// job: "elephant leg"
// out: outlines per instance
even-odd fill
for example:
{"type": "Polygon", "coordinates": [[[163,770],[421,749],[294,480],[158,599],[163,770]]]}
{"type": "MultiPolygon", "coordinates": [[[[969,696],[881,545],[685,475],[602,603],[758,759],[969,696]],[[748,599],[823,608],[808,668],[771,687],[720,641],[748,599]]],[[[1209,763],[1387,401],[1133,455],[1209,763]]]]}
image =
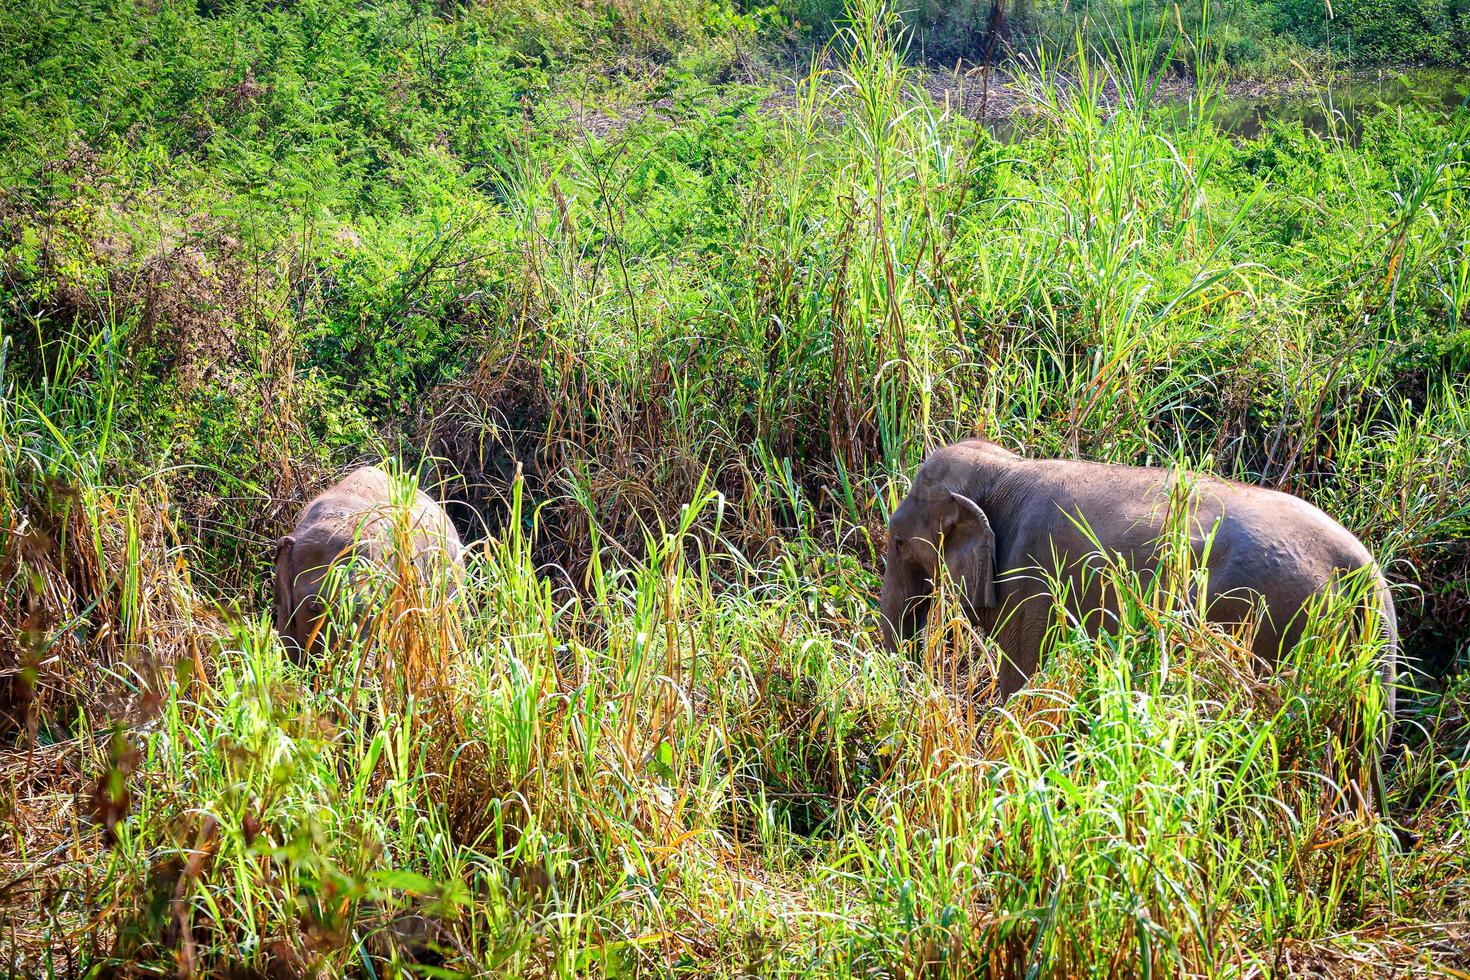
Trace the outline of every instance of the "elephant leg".
{"type": "Polygon", "coordinates": [[[1028,669],[1004,652],[1003,646],[998,676],[998,689],[1001,702],[1005,702],[1024,685],[1034,668],[1028,669]]]}
{"type": "Polygon", "coordinates": [[[1241,584],[1240,577],[1223,571],[1212,576],[1206,599],[1206,618],[1210,623],[1227,630],[1242,632],[1259,666],[1270,668],[1276,665],[1282,653],[1282,624],[1277,622],[1270,608],[1261,603],[1259,593],[1249,585],[1241,584]]]}
{"type": "Polygon", "coordinates": [[[1040,649],[1050,607],[1050,596],[1034,594],[1007,606],[994,633],[994,638],[1001,651],[1001,661],[998,668],[997,687],[1002,703],[1022,688],[1039,666],[1040,649]]]}

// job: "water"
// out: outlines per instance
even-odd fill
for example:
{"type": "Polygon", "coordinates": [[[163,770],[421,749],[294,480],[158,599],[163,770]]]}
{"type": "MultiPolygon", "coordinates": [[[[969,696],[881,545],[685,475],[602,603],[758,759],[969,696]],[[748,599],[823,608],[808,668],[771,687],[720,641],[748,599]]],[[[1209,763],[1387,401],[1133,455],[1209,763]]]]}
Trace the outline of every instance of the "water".
{"type": "Polygon", "coordinates": [[[1446,118],[1465,105],[1470,93],[1470,76],[1463,70],[1436,68],[1415,68],[1383,73],[1370,77],[1359,76],[1335,79],[1331,85],[1324,84],[1314,90],[1271,93],[1261,96],[1228,96],[1222,99],[1214,119],[1219,130],[1245,139],[1261,136],[1270,120],[1300,121],[1306,130],[1323,135],[1360,133],[1362,117],[1388,108],[1416,106],[1446,118]]]}

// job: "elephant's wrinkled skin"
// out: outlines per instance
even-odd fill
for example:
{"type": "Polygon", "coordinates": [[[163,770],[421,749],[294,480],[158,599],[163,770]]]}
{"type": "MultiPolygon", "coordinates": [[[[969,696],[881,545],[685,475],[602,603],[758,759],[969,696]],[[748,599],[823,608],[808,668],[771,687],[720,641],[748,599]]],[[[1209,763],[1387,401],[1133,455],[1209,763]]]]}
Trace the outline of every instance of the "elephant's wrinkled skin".
{"type": "MultiPolygon", "coordinates": [[[[1175,475],[1168,470],[1061,460],[1027,460],[985,440],[968,440],[939,449],[927,458],[890,522],[881,605],[885,638],[890,647],[921,632],[926,622],[939,546],[968,618],[993,636],[1004,655],[998,686],[1003,698],[1015,692],[1036,668],[1052,605],[1046,574],[1059,575],[1072,586],[1067,607],[1093,630],[1106,617],[1108,601],[1086,564],[1099,549],[1078,526],[1079,517],[1109,554],[1121,554],[1132,569],[1153,569],[1175,475]]],[[[1254,636],[1253,653],[1272,664],[1300,638],[1303,604],[1337,575],[1367,567],[1386,633],[1383,676],[1391,721],[1397,662],[1397,632],[1391,595],[1369,552],[1354,535],[1310,504],[1291,495],[1199,475],[1193,479],[1191,545],[1201,557],[1208,534],[1219,523],[1205,561],[1209,569],[1207,616],[1211,622],[1229,625],[1252,621],[1258,602],[1265,610],[1254,636]]]]}
{"type": "MultiPolygon", "coordinates": [[[[395,519],[391,478],[378,467],[367,466],[356,469],[305,505],[294,531],[278,540],[275,558],[275,626],[295,656],[300,656],[312,642],[319,650],[323,641],[319,625],[326,610],[321,593],[330,565],[354,559],[379,562],[391,546],[395,519]]],[[[422,491],[416,491],[408,513],[415,561],[426,574],[435,562],[458,563],[461,559],[461,540],[442,508],[422,491]]]]}

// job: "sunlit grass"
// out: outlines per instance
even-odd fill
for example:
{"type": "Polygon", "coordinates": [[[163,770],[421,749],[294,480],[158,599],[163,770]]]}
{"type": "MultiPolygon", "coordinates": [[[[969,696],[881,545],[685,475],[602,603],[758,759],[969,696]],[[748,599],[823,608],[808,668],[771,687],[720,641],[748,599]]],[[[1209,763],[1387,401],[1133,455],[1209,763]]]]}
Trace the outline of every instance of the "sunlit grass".
{"type": "MultiPolygon", "coordinates": [[[[1464,677],[1407,676],[1387,811],[1424,838],[1414,851],[1351,805],[1381,729],[1375,630],[1359,630],[1351,593],[1324,601],[1303,644],[1272,673],[1200,616],[1201,570],[1176,546],[1158,577],[1100,568],[1120,612],[1096,638],[1057,612],[1048,659],[1029,690],[1002,706],[989,699],[994,648],[945,603],[910,660],[879,648],[874,611],[883,523],[926,449],[977,432],[1035,454],[1182,466],[1299,492],[1361,535],[1400,587],[1401,623],[1425,652],[1463,665],[1463,543],[1470,530],[1470,405],[1465,386],[1466,128],[1414,119],[1349,139],[1285,134],[1241,146],[1216,133],[1208,52],[1158,25],[1115,25],[1105,54],[1077,39],[1030,66],[1027,137],[1007,146],[924,95],[892,10],[863,0],[780,111],[723,106],[694,87],[674,124],[650,116],[600,139],[524,132],[487,165],[470,122],[434,103],[451,142],[362,181],[395,205],[367,207],[335,187],[332,237],[302,211],[228,197],[249,229],[260,283],[208,380],[184,384],[159,363],[135,289],[110,238],[86,242],[92,224],[215,197],[213,183],[101,204],[79,195],[65,223],[39,210],[0,213],[7,278],[0,366],[6,701],[18,721],[0,806],[0,962],[20,976],[98,971],[307,975],[1225,975],[1463,968],[1470,793],[1464,677]],[[425,579],[399,526],[365,630],[340,630],[323,657],[294,665],[270,629],[262,553],[323,466],[387,453],[399,485],[468,495],[479,508],[464,570],[425,579]],[[1184,109],[1156,106],[1160,67],[1186,57],[1203,82],[1184,109]]],[[[409,75],[459,93],[442,31],[477,30],[469,11],[406,45],[409,75]]],[[[628,12],[629,51],[657,49],[657,17],[628,12]]],[[[205,310],[222,295],[166,265],[205,310]]],[[[581,35],[554,21],[538,28],[557,51],[581,35]]],[[[379,149],[382,121],[342,129],[379,149]]]]}
{"type": "MultiPolygon", "coordinates": [[[[520,531],[475,551],[454,596],[406,583],[383,598],[376,630],[301,668],[290,664],[262,615],[224,629],[206,677],[163,677],[154,721],[121,735],[110,755],[130,794],[91,901],[119,909],[116,942],[93,953],[126,961],[169,955],[210,971],[241,960],[355,969],[361,955],[441,962],[459,972],[604,973],[620,965],[721,967],[753,935],[771,972],[916,968],[1109,971],[1119,962],[1203,973],[1260,968],[1278,943],[1324,941],[1352,921],[1378,921],[1399,911],[1394,876],[1450,851],[1398,854],[1384,831],[1342,810],[1329,762],[1362,759],[1364,746],[1332,741],[1344,712],[1373,711],[1374,645],[1344,646],[1355,597],[1341,599],[1279,675],[1262,675],[1237,643],[1204,625],[1189,597],[1197,584],[1183,565],[1144,582],[1121,569],[1102,573],[1121,601],[1114,630],[1096,639],[1064,626],[1034,689],[1006,707],[979,705],[873,647],[859,595],[835,595],[813,609],[779,568],[754,568],[730,553],[685,547],[717,518],[716,501],[705,495],[686,508],[680,525],[652,537],[646,561],[609,570],[587,595],[557,594],[536,573],[520,531]],[[423,657],[378,673],[385,642],[423,657]],[[732,590],[721,582],[735,576],[770,587],[732,590]]],[[[1463,834],[1463,810],[1453,809],[1435,842],[1463,834]]],[[[91,912],[83,905],[55,910],[58,931],[91,912]]]]}

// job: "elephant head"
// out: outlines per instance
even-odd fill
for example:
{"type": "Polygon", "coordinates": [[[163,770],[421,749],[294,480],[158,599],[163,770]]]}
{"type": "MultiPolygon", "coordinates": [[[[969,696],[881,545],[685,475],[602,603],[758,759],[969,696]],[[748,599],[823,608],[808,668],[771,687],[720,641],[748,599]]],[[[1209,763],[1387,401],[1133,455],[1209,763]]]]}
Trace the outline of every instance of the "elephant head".
{"type": "Polygon", "coordinates": [[[958,589],[963,611],[974,621],[981,610],[995,607],[995,534],[983,509],[972,497],[942,485],[920,485],[926,476],[921,472],[914,489],[890,518],[881,608],[884,637],[890,649],[920,633],[925,626],[940,560],[958,589]]]}

